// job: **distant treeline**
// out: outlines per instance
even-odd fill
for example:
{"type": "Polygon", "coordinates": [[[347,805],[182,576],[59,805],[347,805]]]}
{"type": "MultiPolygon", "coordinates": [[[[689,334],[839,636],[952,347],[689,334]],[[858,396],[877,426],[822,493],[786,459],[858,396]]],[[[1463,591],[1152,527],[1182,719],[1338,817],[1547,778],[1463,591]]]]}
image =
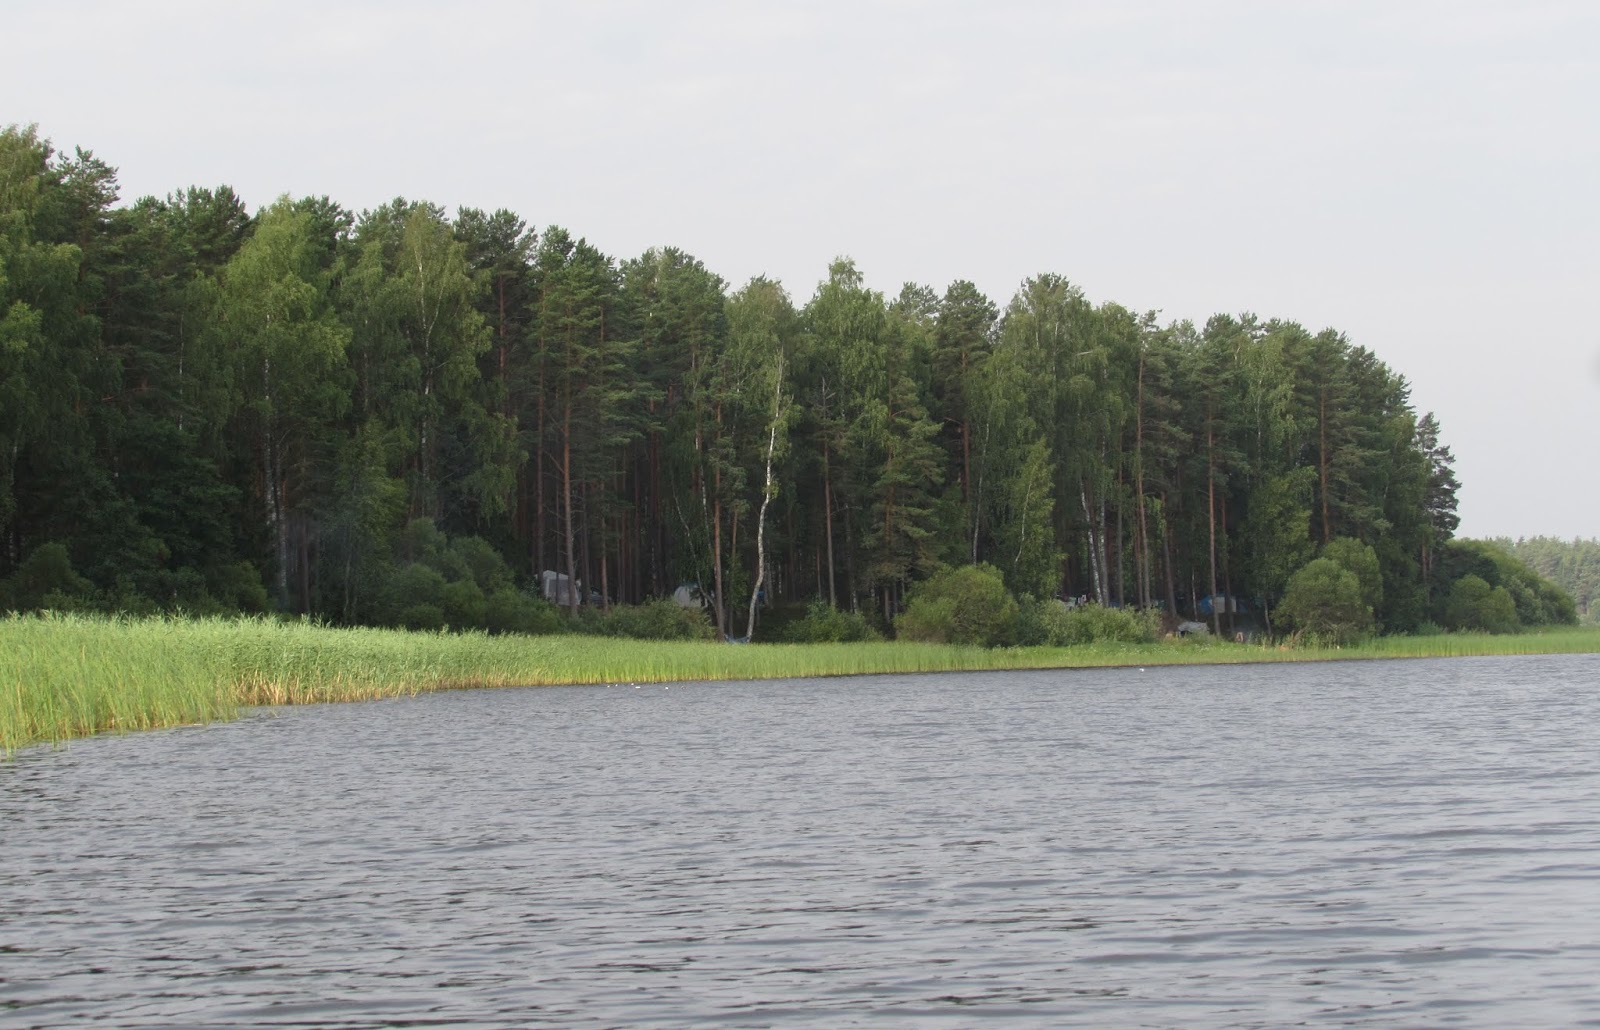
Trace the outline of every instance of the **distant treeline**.
{"type": "Polygon", "coordinates": [[[1553,582],[1573,597],[1581,621],[1588,624],[1600,624],[1600,539],[1575,539],[1568,541],[1547,537],[1517,539],[1501,538],[1491,541],[1539,574],[1553,582]]]}
{"type": "MultiPolygon", "coordinates": [[[[1015,596],[1080,598],[1191,615],[1270,621],[1292,578],[1327,549],[1377,563],[1360,596],[1383,631],[1449,622],[1451,590],[1478,558],[1452,549],[1457,485],[1437,422],[1412,410],[1406,380],[1339,332],[1222,314],[1198,326],[1091,300],[1054,273],[1028,278],[1002,308],[968,282],[879,294],[842,258],[799,305],[780,284],[760,277],[733,289],[695,258],[669,247],[619,261],[558,226],[534,233],[518,215],[399,200],[357,215],[327,197],[281,198],[253,215],[229,188],[192,188],[119,206],[115,170],[89,153],[59,154],[30,127],[0,131],[0,606],[303,612],[337,623],[546,629],[551,612],[531,602],[546,571],[583,585],[560,596],[569,607],[644,603],[691,584],[719,633],[744,637],[756,610],[821,601],[888,630],[912,588],[941,569],[987,563],[1015,596]]],[[[1563,621],[1558,606],[1524,607],[1522,621],[1563,621]]]]}

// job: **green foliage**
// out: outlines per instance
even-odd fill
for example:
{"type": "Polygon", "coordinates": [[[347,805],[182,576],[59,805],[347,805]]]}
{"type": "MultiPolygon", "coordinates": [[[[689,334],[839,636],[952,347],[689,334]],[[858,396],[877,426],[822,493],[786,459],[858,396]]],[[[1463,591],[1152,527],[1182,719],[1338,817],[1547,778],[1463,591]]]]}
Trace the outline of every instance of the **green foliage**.
{"type": "MultiPolygon", "coordinates": [[[[1028,277],[1000,309],[968,282],[879,293],[847,256],[835,261],[799,312],[781,284],[760,277],[736,291],[696,258],[667,246],[622,263],[559,226],[534,233],[517,215],[399,199],[356,216],[326,197],[279,198],[256,215],[232,190],[192,188],[119,207],[116,170],[87,151],[59,152],[33,128],[0,127],[0,581],[15,595],[22,564],[44,544],[65,546],[80,580],[28,601],[132,612],[274,610],[344,623],[548,632],[552,613],[517,588],[550,569],[628,603],[660,596],[682,581],[705,584],[718,631],[737,636],[755,615],[824,595],[832,607],[799,630],[834,639],[882,627],[940,565],[992,564],[1012,592],[1179,608],[1181,593],[1238,592],[1272,615],[1292,576],[1317,552],[1354,573],[1384,632],[1442,620],[1452,585],[1468,573],[1504,590],[1528,627],[1594,617],[1590,579],[1552,559],[1539,566],[1572,596],[1477,545],[1453,543],[1457,484],[1437,420],[1411,409],[1406,380],[1342,334],[1244,314],[1163,325],[1046,272],[1028,277]]],[[[908,630],[965,635],[957,601],[926,596],[908,630]]],[[[1022,638],[1048,638],[1043,609],[1023,619],[1022,638]]]]}
{"type": "Polygon", "coordinates": [[[1466,574],[1452,585],[1445,608],[1444,621],[1450,629],[1497,633],[1513,633],[1520,628],[1517,610],[1511,595],[1503,586],[1491,586],[1487,581],[1473,574],[1466,574]]]}
{"type": "Polygon", "coordinates": [[[495,549],[479,537],[450,538],[428,518],[413,519],[394,539],[395,564],[387,567],[368,615],[378,624],[416,629],[487,630],[498,633],[556,633],[561,626],[552,606],[524,595],[516,589],[512,572],[495,549]]]}
{"type": "Polygon", "coordinates": [[[896,635],[905,640],[964,645],[1005,646],[1015,642],[1019,607],[1007,592],[1002,575],[993,566],[978,564],[943,570],[913,588],[905,612],[895,621],[896,635]]]}
{"type": "Polygon", "coordinates": [[[565,623],[556,607],[543,599],[536,599],[510,586],[503,586],[490,593],[485,601],[483,627],[493,634],[512,634],[537,635],[557,633],[565,629],[565,623]]]}
{"type": "Polygon", "coordinates": [[[1097,644],[1124,643],[1132,644],[1151,643],[1158,639],[1160,629],[1159,614],[1153,610],[1140,611],[1089,604],[1069,607],[1063,602],[1052,599],[1038,600],[1028,597],[1020,604],[1016,642],[1025,646],[1045,646],[1060,647],[1097,644]]]}
{"type": "Polygon", "coordinates": [[[270,606],[270,599],[259,572],[250,562],[240,561],[214,568],[207,578],[207,593],[219,603],[221,610],[218,614],[259,614],[267,612],[270,606]]]}
{"type": "Polygon", "coordinates": [[[1490,542],[1526,565],[1540,576],[1550,581],[1573,600],[1574,614],[1580,621],[1590,625],[1600,624],[1600,540],[1578,539],[1567,541],[1544,537],[1514,540],[1498,539],[1490,542]]]}
{"type": "Polygon", "coordinates": [[[1373,622],[1372,610],[1365,602],[1359,577],[1330,558],[1317,558],[1292,575],[1279,611],[1306,637],[1335,644],[1347,644],[1370,632],[1373,622]]]}
{"type": "Polygon", "coordinates": [[[1043,440],[1037,440],[1020,451],[1021,463],[1009,480],[1008,487],[998,494],[1003,506],[997,535],[1001,554],[1005,556],[1004,572],[1009,586],[1017,593],[1047,596],[1053,592],[1060,579],[1061,554],[1051,531],[1054,513],[1053,468],[1049,448],[1043,440]]]}
{"type": "Polygon", "coordinates": [[[445,584],[440,594],[441,607],[446,622],[453,630],[480,629],[484,627],[486,619],[486,600],[482,591],[472,579],[462,579],[445,584]]]}
{"type": "Polygon", "coordinates": [[[94,596],[93,585],[74,571],[67,548],[61,543],[45,543],[34,549],[22,563],[13,575],[0,582],[0,610],[29,611],[44,609],[75,611],[91,607],[94,596]]]}
{"type": "Polygon", "coordinates": [[[1453,585],[1451,591],[1440,600],[1439,621],[1452,625],[1448,606],[1455,594],[1454,585],[1464,576],[1471,575],[1496,588],[1504,589],[1511,599],[1517,622],[1526,627],[1576,624],[1578,620],[1577,608],[1571,596],[1492,542],[1471,540],[1452,540],[1439,556],[1437,573],[1453,585]]]}
{"type": "Polygon", "coordinates": [[[795,643],[849,643],[881,640],[882,636],[861,613],[837,609],[821,600],[814,600],[808,604],[804,618],[794,621],[786,627],[783,636],[784,641],[795,643]]]}
{"type": "Polygon", "coordinates": [[[607,609],[591,606],[580,607],[577,620],[569,625],[572,630],[593,635],[645,640],[709,640],[715,637],[715,631],[704,608],[685,608],[668,597],[640,605],[615,605],[607,609]]]}
{"type": "Polygon", "coordinates": [[[1324,545],[1320,557],[1330,560],[1356,576],[1360,585],[1361,603],[1375,614],[1383,600],[1383,581],[1377,554],[1373,547],[1351,538],[1339,537],[1324,545]]]}
{"type": "Polygon", "coordinates": [[[425,603],[407,605],[400,611],[395,624],[400,628],[413,631],[439,631],[446,627],[446,615],[440,605],[425,603]]]}
{"type": "Polygon", "coordinates": [[[1375,548],[1382,571],[1382,604],[1374,611],[1381,629],[1385,633],[1411,633],[1428,617],[1428,600],[1418,558],[1404,549],[1399,541],[1388,535],[1379,539],[1375,548]]]}
{"type": "Polygon", "coordinates": [[[1244,549],[1248,562],[1249,582],[1255,594],[1264,600],[1269,612],[1286,589],[1289,578],[1314,555],[1309,536],[1311,493],[1315,479],[1314,469],[1300,468],[1285,474],[1271,477],[1256,485],[1250,494],[1247,518],[1242,532],[1244,549]]]}

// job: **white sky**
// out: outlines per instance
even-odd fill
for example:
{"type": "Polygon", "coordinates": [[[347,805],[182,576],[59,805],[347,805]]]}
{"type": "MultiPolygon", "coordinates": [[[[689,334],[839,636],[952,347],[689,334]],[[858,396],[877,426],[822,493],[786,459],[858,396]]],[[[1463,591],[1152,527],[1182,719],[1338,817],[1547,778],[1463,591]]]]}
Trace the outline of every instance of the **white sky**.
{"type": "Polygon", "coordinates": [[[876,289],[971,278],[1002,307],[1025,276],[1053,270],[1080,284],[1091,299],[1162,311],[1164,320],[1246,311],[1341,329],[1409,378],[1418,411],[1436,410],[1462,480],[1462,534],[1600,536],[1596,417],[1600,409],[1600,334],[1592,307],[1600,274],[1600,5],[1588,0],[1082,0],[913,3],[908,0],[601,2],[92,2],[11,0],[0,77],[0,122],[33,123],[62,150],[81,144],[120,169],[124,198],[226,182],[256,207],[282,194],[326,194],[356,211],[401,195],[447,206],[509,207],[536,227],[559,223],[620,258],[666,243],[690,251],[736,286],[757,272],[779,277],[803,304],[835,254],[852,255],[876,289]]]}

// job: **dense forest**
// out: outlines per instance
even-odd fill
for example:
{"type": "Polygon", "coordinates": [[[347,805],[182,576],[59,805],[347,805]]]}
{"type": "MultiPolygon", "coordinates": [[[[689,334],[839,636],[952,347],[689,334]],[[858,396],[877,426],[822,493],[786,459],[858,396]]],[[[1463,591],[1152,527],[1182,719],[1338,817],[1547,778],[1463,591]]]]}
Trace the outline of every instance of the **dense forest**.
{"type": "Polygon", "coordinates": [[[889,632],[913,589],[940,571],[983,565],[1016,597],[1079,599],[1197,619],[1226,634],[1237,620],[1270,631],[1295,577],[1333,592],[1356,589],[1370,627],[1396,633],[1432,623],[1484,629],[1512,603],[1516,624],[1572,621],[1572,603],[1486,546],[1453,542],[1457,485],[1437,421],[1411,409],[1406,380],[1340,333],[1244,315],[1174,323],[1089,298],[1055,273],[1030,277],[1003,306],[967,282],[874,292],[850,259],[838,259],[806,299],[763,277],[733,288],[698,260],[669,246],[619,261],[562,227],[533,231],[518,215],[400,200],[357,214],[326,197],[281,198],[254,213],[227,187],[191,189],[120,205],[115,169],[84,150],[60,155],[30,127],[0,132],[0,608],[296,612],[334,623],[548,629],[556,600],[568,613],[693,594],[720,636],[747,637],[763,618],[817,601],[889,632]]]}

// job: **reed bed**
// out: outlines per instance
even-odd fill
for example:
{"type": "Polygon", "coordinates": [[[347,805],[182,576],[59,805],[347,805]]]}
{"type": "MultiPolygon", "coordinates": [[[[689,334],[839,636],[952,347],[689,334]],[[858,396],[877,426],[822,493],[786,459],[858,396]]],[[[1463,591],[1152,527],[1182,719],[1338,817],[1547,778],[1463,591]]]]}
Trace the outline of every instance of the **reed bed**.
{"type": "Polygon", "coordinates": [[[455,688],[809,677],[886,673],[1295,661],[1509,654],[1600,652],[1600,630],[1591,628],[1497,637],[1466,635],[1383,638],[1344,649],[1297,648],[1190,641],[1142,645],[1104,644],[1065,648],[990,649],[905,643],[727,645],[567,636],[533,637],[404,632],[257,619],[129,619],[50,614],[0,618],[0,754],[38,742],[227,719],[243,706],[353,701],[455,688]]]}

